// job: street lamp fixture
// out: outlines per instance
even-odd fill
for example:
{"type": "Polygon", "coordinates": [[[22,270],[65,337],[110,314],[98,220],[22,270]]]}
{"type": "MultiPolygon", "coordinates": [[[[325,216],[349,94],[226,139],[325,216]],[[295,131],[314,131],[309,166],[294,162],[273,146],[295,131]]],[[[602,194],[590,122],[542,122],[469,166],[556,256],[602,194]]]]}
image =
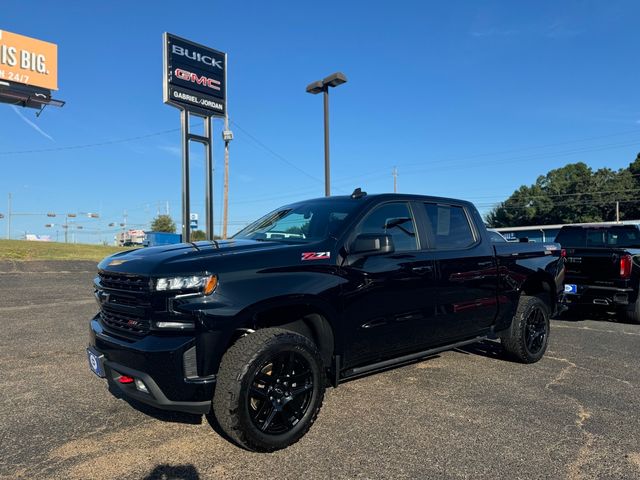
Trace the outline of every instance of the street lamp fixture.
{"type": "Polygon", "coordinates": [[[330,196],[330,164],[329,141],[329,103],[328,96],[329,88],[338,86],[347,82],[346,76],[339,71],[328,76],[321,80],[310,83],[306,88],[306,92],[314,95],[323,92],[324,108],[324,142],[325,164],[325,196],[330,196]]]}
{"type": "Polygon", "coordinates": [[[307,86],[306,91],[307,93],[316,94],[317,94],[323,91],[324,86],[322,81],[317,81],[312,83],[307,86]]]}

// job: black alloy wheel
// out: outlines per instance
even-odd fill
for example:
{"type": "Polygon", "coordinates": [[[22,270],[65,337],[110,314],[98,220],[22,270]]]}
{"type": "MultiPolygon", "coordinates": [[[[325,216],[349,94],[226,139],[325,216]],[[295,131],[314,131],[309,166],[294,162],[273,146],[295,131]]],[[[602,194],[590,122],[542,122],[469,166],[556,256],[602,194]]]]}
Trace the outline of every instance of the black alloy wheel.
{"type": "Polygon", "coordinates": [[[253,451],[269,452],[288,447],[304,436],[315,421],[323,401],[326,381],[326,373],[320,353],[312,340],[298,333],[280,328],[264,328],[242,337],[225,352],[220,365],[213,401],[213,415],[222,431],[239,445],[253,451]]]}
{"type": "Polygon", "coordinates": [[[520,299],[514,316],[508,329],[500,333],[501,343],[508,354],[513,358],[523,363],[535,363],[542,358],[547,348],[550,332],[550,309],[547,296],[542,295],[522,295],[520,299]]]}
{"type": "Polygon", "coordinates": [[[250,417],[256,427],[267,434],[278,435],[289,431],[294,428],[307,412],[311,403],[313,384],[313,374],[309,362],[301,355],[293,351],[286,351],[276,355],[259,368],[254,376],[247,400],[250,417]]]}
{"type": "Polygon", "coordinates": [[[527,315],[525,327],[525,342],[527,350],[531,355],[536,355],[545,346],[548,333],[547,325],[548,323],[545,316],[545,313],[540,306],[534,306],[527,315]]]}

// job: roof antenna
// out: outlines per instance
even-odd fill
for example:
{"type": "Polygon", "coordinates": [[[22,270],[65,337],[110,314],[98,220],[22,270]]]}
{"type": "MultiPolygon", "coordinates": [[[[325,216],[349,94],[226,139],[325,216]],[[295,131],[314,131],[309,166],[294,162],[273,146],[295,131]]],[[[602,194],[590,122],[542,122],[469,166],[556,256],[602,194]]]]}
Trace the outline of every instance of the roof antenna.
{"type": "Polygon", "coordinates": [[[359,187],[355,189],[351,195],[351,198],[354,199],[358,199],[363,197],[367,195],[367,192],[363,192],[360,187],[359,187]]]}

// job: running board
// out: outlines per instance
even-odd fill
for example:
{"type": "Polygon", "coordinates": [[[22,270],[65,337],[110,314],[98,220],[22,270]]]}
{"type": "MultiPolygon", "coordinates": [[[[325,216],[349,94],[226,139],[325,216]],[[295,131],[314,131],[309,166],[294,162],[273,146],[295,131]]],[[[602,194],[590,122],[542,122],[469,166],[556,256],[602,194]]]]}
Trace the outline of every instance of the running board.
{"type": "Polygon", "coordinates": [[[472,339],[450,344],[395,358],[367,365],[346,370],[342,379],[350,378],[374,371],[384,369],[393,366],[436,354],[447,350],[451,350],[484,340],[487,340],[488,336],[480,336],[472,339]]]}

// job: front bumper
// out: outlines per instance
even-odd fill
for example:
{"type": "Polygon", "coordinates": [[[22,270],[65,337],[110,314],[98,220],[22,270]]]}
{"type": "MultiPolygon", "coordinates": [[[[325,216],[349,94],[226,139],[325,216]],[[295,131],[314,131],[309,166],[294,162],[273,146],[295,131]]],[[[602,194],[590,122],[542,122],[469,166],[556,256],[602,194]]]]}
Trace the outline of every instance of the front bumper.
{"type": "Polygon", "coordinates": [[[124,397],[136,400],[160,409],[201,414],[210,412],[216,378],[215,374],[202,377],[197,376],[197,368],[195,362],[196,337],[192,335],[148,335],[136,340],[125,339],[112,335],[103,328],[98,315],[91,320],[90,345],[97,353],[103,355],[104,372],[111,389],[124,397]],[[123,375],[141,380],[147,388],[148,392],[140,391],[134,383],[121,383],[117,380],[123,375]]]}

